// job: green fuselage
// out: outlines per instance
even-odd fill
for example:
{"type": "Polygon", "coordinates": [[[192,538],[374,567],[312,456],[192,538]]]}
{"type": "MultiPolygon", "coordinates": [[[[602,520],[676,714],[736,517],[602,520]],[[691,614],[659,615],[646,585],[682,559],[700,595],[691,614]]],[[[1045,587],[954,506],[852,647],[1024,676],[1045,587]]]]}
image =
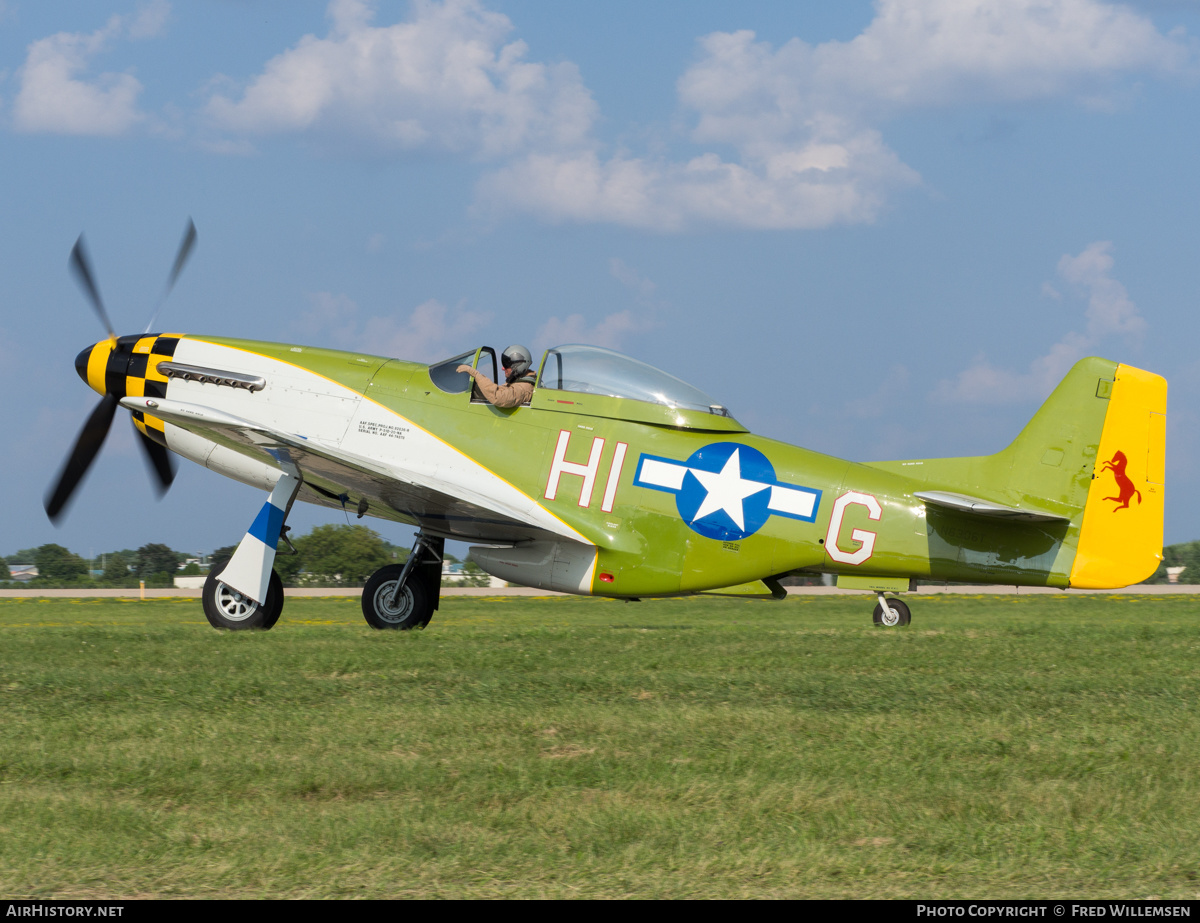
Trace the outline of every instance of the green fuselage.
{"type": "MultiPolygon", "coordinates": [[[[621,398],[539,387],[530,405],[502,411],[465,393],[448,393],[434,384],[425,365],[305,348],[300,357],[287,345],[206,338],[207,342],[234,347],[287,362],[345,386],[462,452],[528,496],[599,549],[593,593],[617,597],[638,597],[703,591],[798,572],[1055,586],[1066,586],[1087,485],[1083,480],[1060,497],[1065,509],[1081,510],[1070,522],[983,521],[977,516],[925,505],[913,492],[945,482],[958,484],[973,470],[978,491],[1000,476],[988,470],[989,458],[864,464],[850,462],[750,434],[730,417],[621,398]]],[[[406,511],[372,508],[369,515],[414,522],[406,511]]],[[[450,537],[479,540],[465,524],[444,530],[450,537]]],[[[991,486],[993,496],[1012,499],[1005,482],[991,486]]]]}

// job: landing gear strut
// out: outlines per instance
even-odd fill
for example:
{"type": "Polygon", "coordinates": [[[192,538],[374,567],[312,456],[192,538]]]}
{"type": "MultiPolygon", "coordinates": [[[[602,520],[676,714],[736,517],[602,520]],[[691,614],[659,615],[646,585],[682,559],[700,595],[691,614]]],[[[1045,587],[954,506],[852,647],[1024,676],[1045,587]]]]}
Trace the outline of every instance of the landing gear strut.
{"type": "Polygon", "coordinates": [[[403,565],[389,565],[377,571],[366,583],[362,596],[362,607],[365,619],[372,628],[404,630],[423,628],[427,625],[440,601],[441,566],[444,549],[444,539],[418,535],[408,558],[403,565]]]}
{"type": "Polygon", "coordinates": [[[231,630],[270,629],[278,621],[284,602],[282,582],[273,567],[278,541],[282,537],[287,544],[285,520],[303,480],[293,464],[288,462],[256,518],[230,558],[219,567],[211,570],[202,593],[203,610],[212,627],[231,630]]]}
{"type": "Polygon", "coordinates": [[[876,606],[873,613],[873,620],[875,625],[885,627],[896,627],[909,625],[911,620],[911,613],[906,603],[896,598],[886,599],[883,592],[878,593],[879,602],[876,606]]]}

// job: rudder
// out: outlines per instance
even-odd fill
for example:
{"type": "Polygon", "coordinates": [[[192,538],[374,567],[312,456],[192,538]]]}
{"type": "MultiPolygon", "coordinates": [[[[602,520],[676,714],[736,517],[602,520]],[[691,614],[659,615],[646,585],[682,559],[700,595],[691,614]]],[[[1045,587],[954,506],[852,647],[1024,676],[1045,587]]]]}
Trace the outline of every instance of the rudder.
{"type": "Polygon", "coordinates": [[[1081,588],[1113,588],[1137,583],[1152,575],[1162,560],[1165,466],[1165,440],[1167,384],[1163,377],[1126,365],[1118,365],[1112,383],[1094,470],[1088,492],[1075,560],[1070,571],[1069,586],[1081,588]]]}

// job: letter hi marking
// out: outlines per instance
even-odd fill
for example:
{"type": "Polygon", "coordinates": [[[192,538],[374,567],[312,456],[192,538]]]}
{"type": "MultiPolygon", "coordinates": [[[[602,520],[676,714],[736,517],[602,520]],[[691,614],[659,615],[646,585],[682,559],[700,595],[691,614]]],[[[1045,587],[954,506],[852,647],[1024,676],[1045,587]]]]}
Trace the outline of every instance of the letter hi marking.
{"type": "Polygon", "coordinates": [[[576,475],[583,478],[578,505],[585,508],[590,506],[591,499],[605,441],[602,437],[593,437],[589,458],[586,464],[573,463],[566,460],[566,455],[571,435],[570,430],[562,430],[559,434],[554,457],[550,470],[544,497],[548,500],[555,500],[562,474],[576,475]]]}

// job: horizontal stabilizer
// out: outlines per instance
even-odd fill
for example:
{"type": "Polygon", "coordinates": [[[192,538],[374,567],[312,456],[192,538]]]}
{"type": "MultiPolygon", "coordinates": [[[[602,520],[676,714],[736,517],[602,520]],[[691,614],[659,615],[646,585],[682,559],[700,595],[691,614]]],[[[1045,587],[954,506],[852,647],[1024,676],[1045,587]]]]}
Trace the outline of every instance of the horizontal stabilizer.
{"type": "Polygon", "coordinates": [[[1011,507],[963,494],[945,491],[917,491],[913,495],[928,504],[947,509],[1001,519],[1026,522],[1068,522],[1071,518],[1043,511],[1011,507]]]}

